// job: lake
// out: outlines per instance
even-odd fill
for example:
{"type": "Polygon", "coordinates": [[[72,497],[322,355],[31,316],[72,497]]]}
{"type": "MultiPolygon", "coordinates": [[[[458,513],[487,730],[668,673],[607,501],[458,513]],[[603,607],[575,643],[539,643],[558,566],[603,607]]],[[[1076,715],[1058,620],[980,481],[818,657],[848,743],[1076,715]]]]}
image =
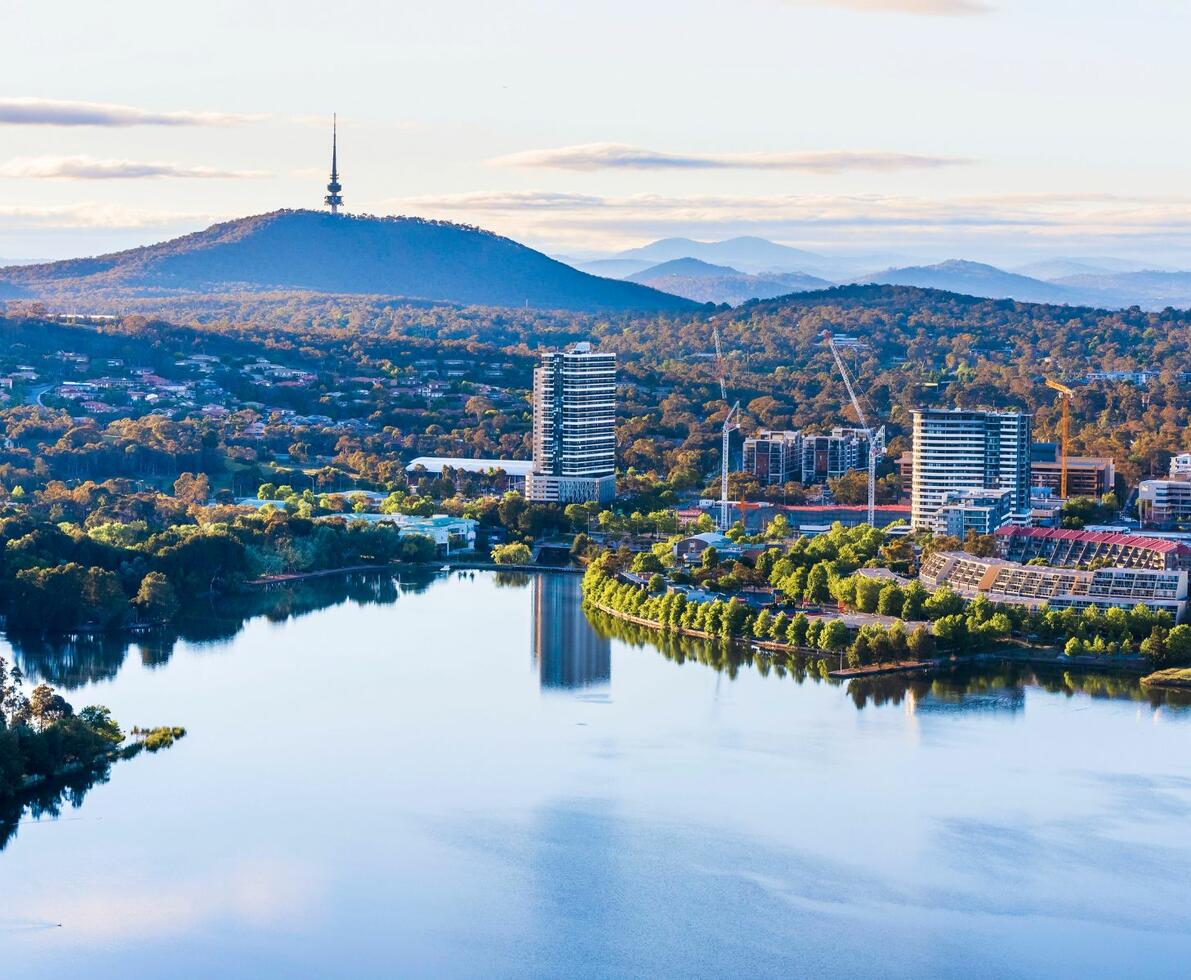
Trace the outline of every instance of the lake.
{"type": "Polygon", "coordinates": [[[121,763],[56,819],[26,815],[0,855],[0,976],[25,978],[504,977],[1171,977],[1187,974],[1191,942],[1191,709],[1141,696],[1134,681],[1003,668],[938,680],[889,678],[845,686],[676,640],[657,645],[622,624],[588,621],[579,607],[577,577],[453,573],[405,582],[363,576],[223,603],[181,630],[184,638],[125,643],[0,645],[34,679],[49,678],[75,706],[104,703],[124,725],[183,724],[190,734],[170,750],[121,763]]]}

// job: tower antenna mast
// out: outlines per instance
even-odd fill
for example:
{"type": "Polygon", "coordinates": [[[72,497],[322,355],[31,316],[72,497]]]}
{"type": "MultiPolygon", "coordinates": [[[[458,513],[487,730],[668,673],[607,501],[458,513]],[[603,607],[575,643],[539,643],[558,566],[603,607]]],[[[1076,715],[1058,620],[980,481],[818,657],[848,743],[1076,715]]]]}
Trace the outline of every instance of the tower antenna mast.
{"type": "Polygon", "coordinates": [[[341,193],[342,187],[338,179],[337,160],[337,112],[333,117],[333,137],[332,162],[330,180],[327,186],[328,193],[324,199],[324,203],[329,206],[331,215],[338,215],[343,203],[341,193]]]}

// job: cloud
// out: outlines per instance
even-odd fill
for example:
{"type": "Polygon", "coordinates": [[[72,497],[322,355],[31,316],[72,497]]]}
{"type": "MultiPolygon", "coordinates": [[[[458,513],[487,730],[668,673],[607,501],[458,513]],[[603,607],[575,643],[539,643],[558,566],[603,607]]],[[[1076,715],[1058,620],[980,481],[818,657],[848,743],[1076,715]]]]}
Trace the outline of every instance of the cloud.
{"type": "Polygon", "coordinates": [[[616,143],[592,143],[547,149],[525,151],[499,157],[489,161],[493,166],[590,171],[608,169],[680,169],[703,170],[740,169],[797,171],[828,174],[849,170],[888,171],[916,168],[934,168],[970,162],[954,158],[875,151],[831,151],[780,153],[679,154],[654,151],[616,143]]]}
{"type": "Polygon", "coordinates": [[[928,16],[966,16],[990,13],[994,9],[992,5],[982,0],[786,0],[798,5],[827,7],[862,12],[899,13],[928,16]]]}
{"type": "Polygon", "coordinates": [[[223,126],[259,121],[263,116],[228,113],[183,111],[157,112],[126,105],[31,98],[0,98],[0,125],[92,126],[121,127],[144,125],[167,126],[223,126]]]}
{"type": "Polygon", "coordinates": [[[151,178],[167,177],[180,178],[252,178],[270,176],[266,171],[234,171],[203,167],[189,167],[167,162],[146,162],[118,159],[98,159],[86,156],[52,157],[17,157],[0,165],[0,177],[18,179],[72,179],[77,180],[151,178]]]}
{"type": "Polygon", "coordinates": [[[232,216],[202,212],[162,211],[93,202],[81,202],[72,204],[50,205],[0,205],[0,222],[5,228],[108,229],[172,228],[182,226],[204,226],[232,216]]]}
{"type": "Polygon", "coordinates": [[[388,203],[396,210],[427,217],[444,216],[488,226],[511,236],[576,246],[615,247],[639,243],[642,237],[690,236],[695,238],[753,234],[806,244],[844,242],[852,246],[867,240],[936,243],[983,240],[1046,241],[1068,239],[1072,246],[1146,239],[1191,246],[1191,199],[1102,194],[1052,193],[962,196],[939,198],[899,195],[657,195],[604,196],[543,191],[485,192],[406,198],[388,203]]]}

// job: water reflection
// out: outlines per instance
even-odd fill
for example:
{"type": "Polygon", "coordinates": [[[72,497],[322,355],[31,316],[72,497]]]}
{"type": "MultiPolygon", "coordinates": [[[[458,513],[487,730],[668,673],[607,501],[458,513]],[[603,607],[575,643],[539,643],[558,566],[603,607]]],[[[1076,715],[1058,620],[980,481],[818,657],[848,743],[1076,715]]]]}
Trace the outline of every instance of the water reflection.
{"type": "MultiPolygon", "coordinates": [[[[954,668],[946,672],[878,675],[846,681],[846,692],[857,709],[903,704],[915,713],[948,712],[1015,714],[1024,710],[1028,687],[1051,693],[1143,702],[1154,708],[1191,708],[1191,691],[1142,687],[1135,675],[1064,670],[1060,668],[1006,663],[954,668]]],[[[845,683],[828,677],[836,662],[814,656],[766,654],[738,645],[662,633],[591,609],[584,613],[599,634],[638,648],[656,650],[669,660],[681,664],[692,660],[734,679],[742,668],[800,684],[807,680],[834,685],[845,683]]]]}
{"type": "Polygon", "coordinates": [[[1061,668],[1005,663],[975,667],[957,667],[945,672],[930,674],[891,674],[848,681],[848,695],[857,707],[904,704],[913,713],[991,713],[1014,714],[1024,710],[1028,687],[1071,697],[1081,694],[1095,698],[1126,700],[1148,703],[1152,708],[1191,706],[1191,692],[1143,688],[1136,676],[1117,674],[1066,671],[1061,668]]]}
{"type": "Polygon", "coordinates": [[[577,689],[609,684],[611,677],[611,644],[608,636],[597,632],[587,618],[581,606],[580,583],[577,576],[557,574],[538,574],[533,579],[532,608],[532,650],[542,689],[577,689]]]}
{"type": "Polygon", "coordinates": [[[81,806],[89,790],[95,786],[107,782],[110,776],[111,762],[101,761],[95,769],[76,772],[44,782],[37,787],[15,797],[0,800],[0,851],[4,850],[17,834],[24,817],[30,820],[57,819],[65,807],[76,809],[81,806]]]}
{"type": "Polygon", "coordinates": [[[229,641],[240,632],[248,621],[261,616],[276,624],[348,602],[361,606],[394,604],[402,593],[423,593],[435,579],[432,572],[403,572],[399,578],[388,571],[321,577],[270,589],[200,600],[192,603],[169,629],[157,630],[131,638],[126,634],[82,634],[67,636],[45,636],[34,634],[14,634],[7,637],[18,666],[33,683],[44,681],[65,691],[114,678],[130,653],[135,653],[143,666],[150,669],[168,664],[179,640],[194,644],[217,644],[229,641]]]}

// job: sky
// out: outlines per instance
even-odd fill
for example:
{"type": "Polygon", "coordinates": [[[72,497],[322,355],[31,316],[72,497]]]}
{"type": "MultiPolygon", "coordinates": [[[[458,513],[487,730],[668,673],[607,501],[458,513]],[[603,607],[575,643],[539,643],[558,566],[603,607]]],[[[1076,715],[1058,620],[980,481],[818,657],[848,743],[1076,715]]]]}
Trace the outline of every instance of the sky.
{"type": "Polygon", "coordinates": [[[750,233],[827,254],[922,261],[961,257],[1012,265],[1058,256],[1120,256],[1156,266],[1191,269],[1191,128],[1185,123],[1191,82],[1191,4],[1178,0],[673,0],[341,2],[211,0],[187,5],[144,1],[16,0],[5,9],[8,42],[0,69],[0,259],[21,260],[89,255],[161,240],[227,219],[287,207],[320,207],[328,175],[331,113],[339,113],[341,182],[348,212],[421,215],[480,225],[555,254],[590,258],[676,234],[708,241],[750,233]]]}

